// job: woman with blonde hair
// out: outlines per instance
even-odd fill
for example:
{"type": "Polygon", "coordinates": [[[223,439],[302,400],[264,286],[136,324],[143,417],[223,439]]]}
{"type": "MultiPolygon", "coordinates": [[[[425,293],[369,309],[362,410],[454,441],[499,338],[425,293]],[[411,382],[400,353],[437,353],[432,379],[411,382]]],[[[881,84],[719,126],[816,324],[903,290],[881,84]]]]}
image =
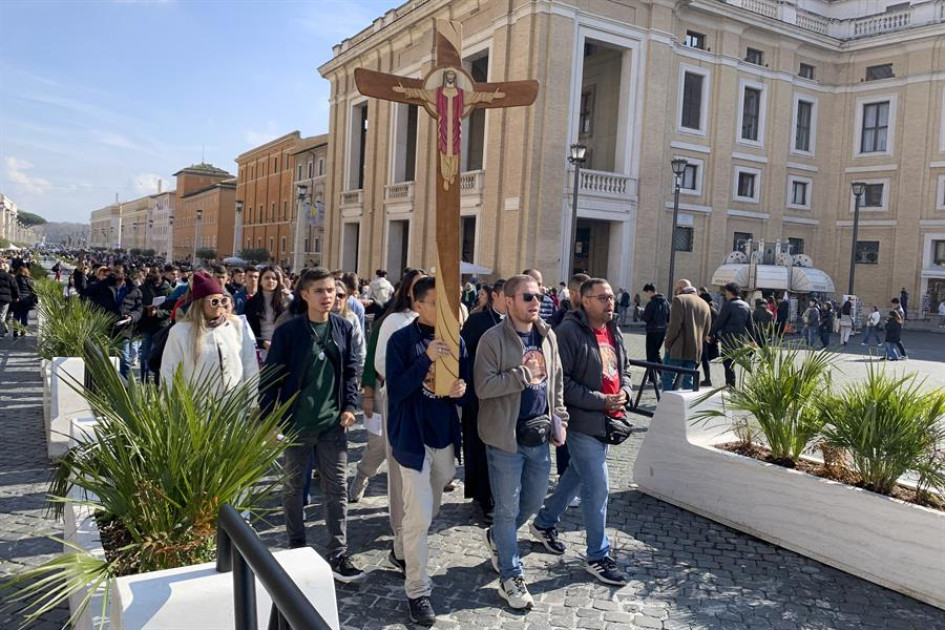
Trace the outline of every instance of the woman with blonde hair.
{"type": "Polygon", "coordinates": [[[256,378],[259,371],[253,339],[245,334],[243,323],[229,312],[229,298],[218,281],[207,273],[199,272],[194,275],[190,291],[192,300],[186,311],[169,331],[161,362],[161,382],[171,384],[177,369],[181,370],[186,382],[196,385],[211,379],[218,394],[224,394],[243,383],[256,378]]]}

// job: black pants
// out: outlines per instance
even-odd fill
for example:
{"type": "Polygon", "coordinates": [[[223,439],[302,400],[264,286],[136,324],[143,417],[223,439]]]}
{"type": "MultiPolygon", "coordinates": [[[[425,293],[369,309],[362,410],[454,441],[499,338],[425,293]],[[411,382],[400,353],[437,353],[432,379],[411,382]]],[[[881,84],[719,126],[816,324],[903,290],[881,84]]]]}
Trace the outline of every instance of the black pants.
{"type": "MultiPolygon", "coordinates": [[[[660,353],[665,337],[665,330],[663,331],[646,333],[646,361],[653,363],[662,363],[660,353]]],[[[654,383],[658,383],[657,375],[651,373],[651,379],[654,383]]]]}
{"type": "Polygon", "coordinates": [[[899,349],[900,356],[907,356],[906,352],[903,345],[901,341],[897,341],[898,351],[899,349]]]}
{"type": "Polygon", "coordinates": [[[462,451],[464,467],[464,496],[468,499],[473,499],[478,502],[484,511],[488,512],[494,507],[488,471],[486,448],[478,433],[478,417],[479,405],[477,400],[463,406],[462,421],[462,430],[463,438],[462,451]]]}

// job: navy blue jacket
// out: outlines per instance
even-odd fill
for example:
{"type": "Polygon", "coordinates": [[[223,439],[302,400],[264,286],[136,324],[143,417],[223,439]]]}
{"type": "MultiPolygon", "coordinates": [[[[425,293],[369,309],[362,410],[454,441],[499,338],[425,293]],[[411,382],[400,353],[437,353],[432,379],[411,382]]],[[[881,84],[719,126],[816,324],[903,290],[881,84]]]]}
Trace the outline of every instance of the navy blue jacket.
{"type": "Polygon", "coordinates": [[[413,323],[394,333],[389,339],[386,357],[386,388],[388,399],[387,432],[393,455],[400,465],[416,470],[421,471],[425,453],[422,429],[424,414],[430,414],[449,423],[455,454],[459,456],[461,449],[461,431],[457,406],[466,402],[472,390],[468,359],[464,342],[460,338],[460,376],[467,384],[467,394],[461,399],[442,398],[430,399],[424,395],[422,388],[432,362],[424,351],[418,351],[424,344],[424,338],[417,324],[413,323]]]}
{"type": "MultiPolygon", "coordinates": [[[[261,384],[261,406],[265,414],[277,404],[282,404],[301,391],[306,373],[312,363],[312,336],[306,313],[285,322],[275,329],[265,364],[272,380],[266,379],[261,384]]],[[[329,319],[331,335],[341,357],[341,365],[334,365],[338,405],[341,411],[355,412],[358,400],[358,366],[354,356],[353,325],[341,316],[331,313],[329,319]]],[[[286,417],[287,425],[291,422],[297,400],[286,417]]]]}

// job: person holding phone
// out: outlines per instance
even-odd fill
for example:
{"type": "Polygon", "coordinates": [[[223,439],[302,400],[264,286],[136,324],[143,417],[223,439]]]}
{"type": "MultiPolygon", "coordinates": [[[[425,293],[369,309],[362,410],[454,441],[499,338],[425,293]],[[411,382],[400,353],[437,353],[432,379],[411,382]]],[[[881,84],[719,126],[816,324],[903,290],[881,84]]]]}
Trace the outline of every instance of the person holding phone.
{"type": "MultiPolygon", "coordinates": [[[[568,414],[564,404],[564,384],[556,337],[550,326],[540,318],[542,299],[538,282],[527,274],[508,278],[504,286],[506,318],[483,334],[478,344],[474,370],[474,388],[479,398],[479,436],[486,447],[489,476],[495,506],[492,526],[484,530],[484,537],[491,554],[493,567],[500,575],[499,594],[514,609],[531,609],[534,601],[528,590],[518,549],[517,532],[540,508],[548,490],[551,464],[548,443],[560,446],[566,442],[568,414]]],[[[561,555],[564,551],[553,526],[536,533],[550,552],[561,555]]]]}

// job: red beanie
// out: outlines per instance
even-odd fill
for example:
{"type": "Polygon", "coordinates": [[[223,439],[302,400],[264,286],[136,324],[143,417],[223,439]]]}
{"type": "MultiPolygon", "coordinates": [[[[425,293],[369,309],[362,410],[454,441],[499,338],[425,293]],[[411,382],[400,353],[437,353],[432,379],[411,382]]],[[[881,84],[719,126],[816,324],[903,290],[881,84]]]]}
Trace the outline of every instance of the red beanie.
{"type": "Polygon", "coordinates": [[[201,299],[209,295],[219,294],[223,294],[223,289],[219,282],[213,277],[206,273],[202,272],[194,273],[191,291],[193,300],[201,299]]]}

